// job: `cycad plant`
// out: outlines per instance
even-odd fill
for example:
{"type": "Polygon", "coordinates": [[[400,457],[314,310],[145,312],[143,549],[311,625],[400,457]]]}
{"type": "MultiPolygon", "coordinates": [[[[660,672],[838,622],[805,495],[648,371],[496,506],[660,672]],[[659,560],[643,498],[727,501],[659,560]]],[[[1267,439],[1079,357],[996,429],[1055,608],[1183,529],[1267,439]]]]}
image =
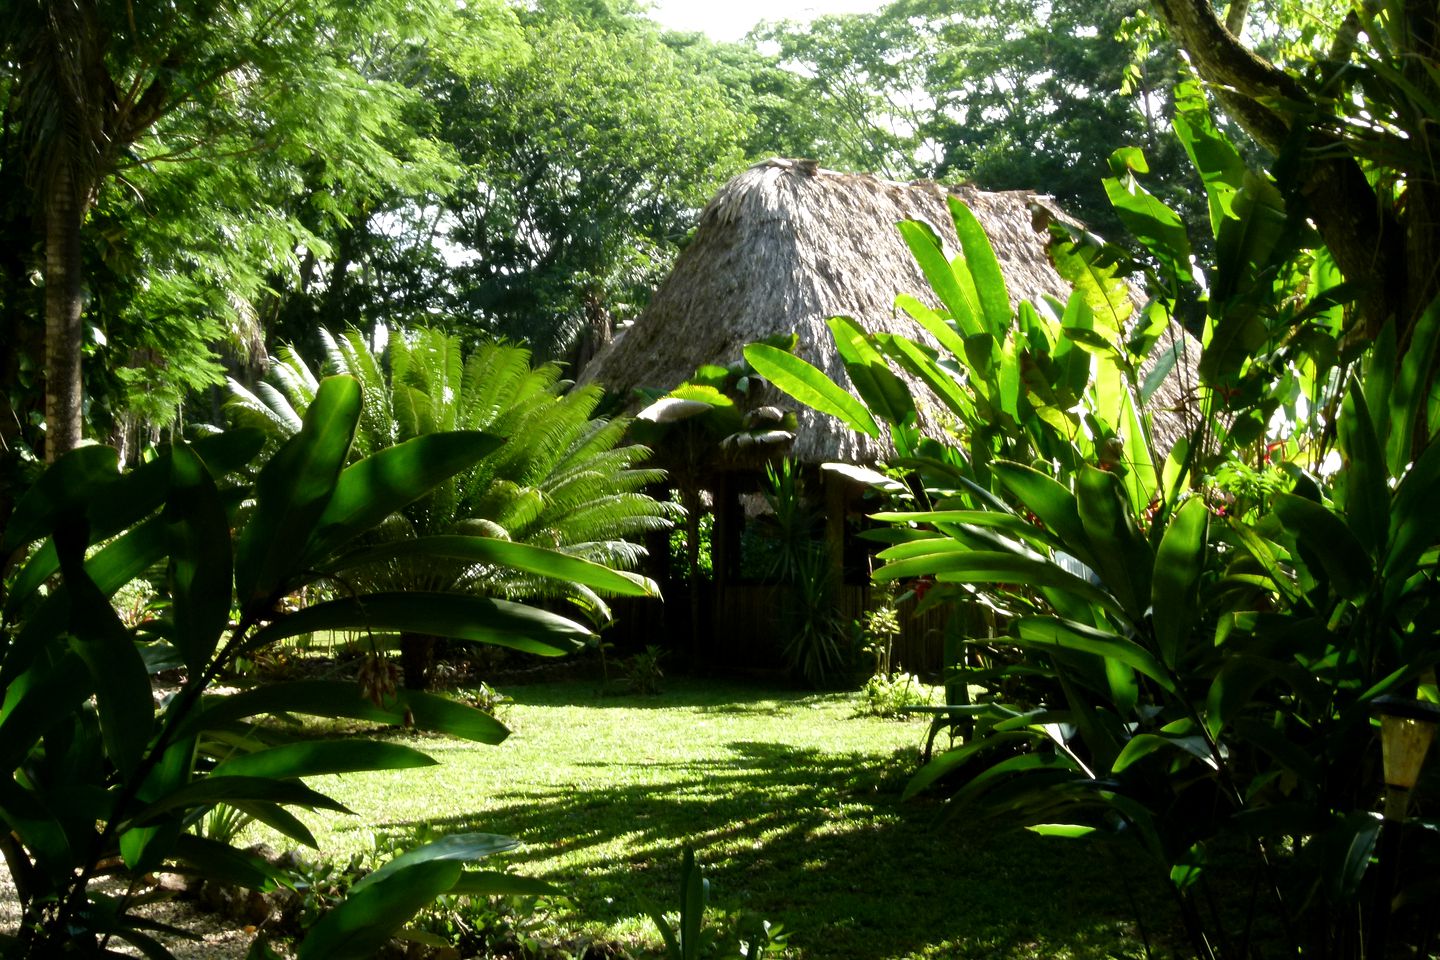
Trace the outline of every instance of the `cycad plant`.
{"type": "MultiPolygon", "coordinates": [[[[481,430],[506,442],[464,473],[437,487],[431,495],[386,519],[375,535],[378,540],[484,536],[547,548],[623,571],[633,570],[646,554],[634,538],[669,527],[679,507],[650,498],[642,490],[663,477],[661,471],[637,467],[650,453],[642,446],[620,445],[628,423],[593,416],[603,390],[597,386],[572,389],[555,363],[533,367],[526,349],[501,343],[482,343],[467,352],[457,337],[435,330],[395,331],[384,345],[373,345],[353,329],[338,338],[322,330],[326,372],[344,372],[360,380],[365,401],[355,448],[365,454],[426,434],[455,429],[481,430]]],[[[577,604],[599,625],[612,616],[599,590],[565,580],[478,561],[465,551],[458,537],[449,555],[438,556],[432,551],[398,558],[391,547],[384,562],[357,562],[337,586],[476,593],[488,596],[563,599],[577,604]]],[[[267,382],[252,392],[232,381],[232,414],[240,423],[260,425],[278,437],[292,433],[314,394],[317,376],[295,350],[285,349],[267,382]]],[[[399,640],[406,687],[417,689],[427,685],[434,638],[404,634],[399,640]]]]}

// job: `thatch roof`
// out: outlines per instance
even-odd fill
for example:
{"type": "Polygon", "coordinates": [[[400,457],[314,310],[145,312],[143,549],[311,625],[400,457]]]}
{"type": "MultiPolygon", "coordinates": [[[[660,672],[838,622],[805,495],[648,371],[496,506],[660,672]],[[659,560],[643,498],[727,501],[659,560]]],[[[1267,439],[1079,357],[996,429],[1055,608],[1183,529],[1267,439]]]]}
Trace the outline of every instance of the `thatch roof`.
{"type": "MultiPolygon", "coordinates": [[[[1048,220],[1067,218],[1046,198],[1027,191],[988,193],[966,185],[948,187],[931,182],[902,183],[821,169],[812,162],[775,159],[755,165],[728,182],[702,211],[695,237],[640,317],[605,346],[581,373],[580,382],[598,381],[622,394],[641,386],[671,390],[702,364],[727,364],[739,358],[745,345],[778,334],[798,333],[800,355],[843,386],[849,383],[824,321],[835,314],[852,317],[867,330],[897,333],[933,345],[931,336],[893,305],[898,293],[909,293],[934,305],[928,284],[895,226],[902,219],[926,220],[943,239],[951,256],[959,248],[945,198],[955,194],[971,208],[989,235],[1013,299],[1036,300],[1045,292],[1065,300],[1071,288],[1053,269],[1046,252],[1048,220]]],[[[803,462],[870,463],[892,452],[887,446],[853,433],[835,419],[804,409],[792,454],[803,462]]],[[[922,429],[938,437],[944,433],[922,410],[922,429]]],[[[918,399],[930,395],[918,382],[911,391],[918,399]]],[[[788,409],[797,405],[785,398],[773,401],[788,409]]]]}

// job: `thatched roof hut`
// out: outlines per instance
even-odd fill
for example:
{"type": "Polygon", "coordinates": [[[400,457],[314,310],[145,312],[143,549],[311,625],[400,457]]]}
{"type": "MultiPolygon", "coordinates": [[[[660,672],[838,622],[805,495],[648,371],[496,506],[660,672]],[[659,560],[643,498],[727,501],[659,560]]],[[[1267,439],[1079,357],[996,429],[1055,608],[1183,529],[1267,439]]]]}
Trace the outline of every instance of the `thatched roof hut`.
{"type": "MultiPolygon", "coordinates": [[[[945,200],[948,194],[964,200],[986,229],[1014,300],[1036,300],[1045,292],[1065,300],[1071,288],[1053,269],[1046,252],[1048,221],[1068,219],[1046,198],[1029,191],[985,192],[966,185],[948,187],[931,182],[903,183],[821,169],[813,162],[772,159],[749,168],[726,184],[702,211],[695,237],[641,316],[596,355],[581,373],[581,382],[598,381],[623,394],[637,387],[674,388],[704,363],[726,364],[739,358],[745,345],[776,334],[796,332],[801,340],[798,354],[844,386],[849,383],[824,321],[833,315],[849,315],[868,330],[898,333],[933,345],[931,336],[893,305],[898,293],[909,293],[933,304],[928,284],[895,226],[901,219],[926,220],[944,240],[951,255],[959,248],[945,200]]],[[[814,410],[800,410],[800,427],[792,452],[801,462],[871,463],[891,451],[814,410]]],[[[939,424],[922,422],[922,429],[939,436],[939,424]]],[[[929,395],[917,382],[912,392],[919,399],[929,395]]]]}

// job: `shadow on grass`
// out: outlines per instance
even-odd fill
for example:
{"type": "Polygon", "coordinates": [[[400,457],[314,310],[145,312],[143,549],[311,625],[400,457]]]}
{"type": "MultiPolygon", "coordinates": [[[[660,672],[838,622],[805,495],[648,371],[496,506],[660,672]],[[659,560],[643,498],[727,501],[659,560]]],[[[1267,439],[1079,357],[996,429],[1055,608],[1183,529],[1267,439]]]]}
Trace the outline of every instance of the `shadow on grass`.
{"type": "MultiPolygon", "coordinates": [[[[1092,958],[1142,954],[1138,939],[1126,933],[1134,914],[1119,879],[1135,865],[1118,865],[1099,848],[942,818],[936,802],[898,802],[913,755],[838,755],[772,743],[738,741],[727,744],[727,758],[683,764],[690,772],[662,790],[649,786],[552,786],[547,792],[501,792],[491,810],[433,820],[376,825],[379,831],[409,844],[419,836],[473,829],[515,836],[527,845],[513,863],[560,855],[572,866],[548,875],[574,899],[577,918],[612,924],[643,915],[647,903],[674,910],[681,847],[692,843],[712,883],[712,903],[722,910],[747,909],[792,930],[791,943],[815,960],[877,960],[906,957],[1034,958],[1060,956],[1092,958]],[[606,845],[625,852],[607,856],[606,845]]],[[[1155,913],[1167,909],[1152,892],[1145,907],[1155,913]]]]}
{"type": "Polygon", "coordinates": [[[598,679],[503,686],[503,692],[518,704],[529,706],[563,706],[580,705],[601,709],[663,709],[686,708],[719,714],[759,713],[776,715],[824,695],[800,688],[792,690],[765,688],[730,680],[702,681],[684,680],[655,694],[637,694],[627,691],[622,680],[612,679],[608,688],[598,679]]]}

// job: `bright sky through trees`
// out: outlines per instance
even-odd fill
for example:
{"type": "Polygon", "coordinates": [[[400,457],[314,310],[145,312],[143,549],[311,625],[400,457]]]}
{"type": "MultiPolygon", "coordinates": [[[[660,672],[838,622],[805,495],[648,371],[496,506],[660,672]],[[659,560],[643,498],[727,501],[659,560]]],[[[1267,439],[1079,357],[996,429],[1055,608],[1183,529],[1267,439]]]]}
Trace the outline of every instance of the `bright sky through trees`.
{"type": "Polygon", "coordinates": [[[700,31],[717,41],[737,41],[760,21],[794,20],[807,21],[821,15],[878,11],[884,4],[879,0],[733,0],[721,3],[708,0],[656,0],[651,16],[666,28],[682,31],[700,31]]]}

